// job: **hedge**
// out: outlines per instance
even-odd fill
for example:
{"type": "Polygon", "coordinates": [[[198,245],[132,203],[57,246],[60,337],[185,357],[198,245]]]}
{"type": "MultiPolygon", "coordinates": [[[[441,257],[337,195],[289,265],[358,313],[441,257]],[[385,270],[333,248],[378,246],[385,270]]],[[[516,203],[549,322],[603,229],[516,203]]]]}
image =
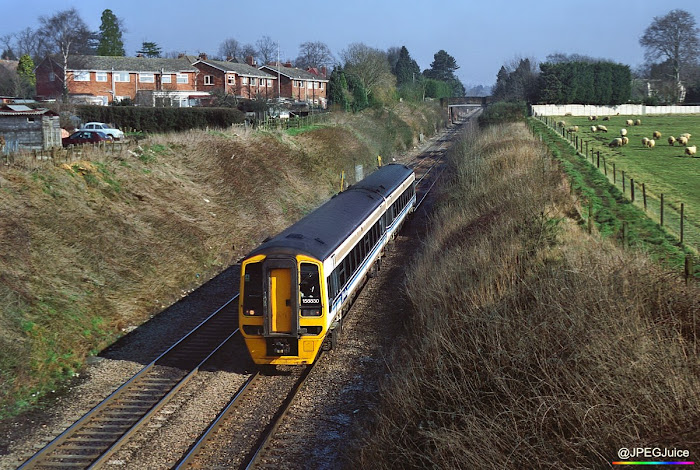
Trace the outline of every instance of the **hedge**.
{"type": "Polygon", "coordinates": [[[225,128],[233,124],[243,122],[245,117],[244,113],[234,108],[208,108],[197,107],[183,108],[162,108],[127,106],[93,106],[86,105],[77,107],[76,112],[83,122],[89,122],[94,121],[110,123],[121,128],[130,128],[144,132],[159,132],[182,131],[194,128],[225,128]]]}

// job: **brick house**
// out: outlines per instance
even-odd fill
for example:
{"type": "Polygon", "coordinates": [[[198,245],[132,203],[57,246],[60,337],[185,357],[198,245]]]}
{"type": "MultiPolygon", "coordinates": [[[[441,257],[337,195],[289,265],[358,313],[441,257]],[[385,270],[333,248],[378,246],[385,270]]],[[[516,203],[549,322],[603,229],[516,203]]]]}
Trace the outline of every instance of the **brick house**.
{"type": "Polygon", "coordinates": [[[205,54],[192,64],[200,72],[197,76],[197,89],[204,92],[210,92],[214,90],[222,91],[227,94],[231,94],[239,98],[252,99],[258,98],[271,99],[278,98],[277,78],[247,63],[241,63],[228,61],[208,60],[205,54]]]}
{"type": "MultiPolygon", "coordinates": [[[[72,101],[106,105],[116,100],[128,98],[139,104],[152,106],[167,105],[182,107],[193,105],[207,93],[197,92],[197,75],[200,71],[183,58],[177,59],[107,56],[69,56],[67,75],[67,86],[69,97],[72,101]]],[[[58,98],[62,95],[63,81],[63,71],[62,58],[54,56],[43,60],[35,69],[37,96],[45,99],[58,98]]]]}
{"type": "Polygon", "coordinates": [[[3,138],[4,144],[0,151],[0,153],[8,153],[20,150],[44,150],[54,147],[61,147],[62,143],[59,116],[54,112],[45,108],[33,109],[23,105],[13,105],[0,105],[0,134],[3,138]]]}
{"type": "Polygon", "coordinates": [[[282,98],[289,98],[297,101],[311,103],[325,108],[327,101],[327,89],[329,80],[326,78],[325,69],[315,73],[292,67],[290,62],[283,64],[275,63],[262,66],[260,69],[276,77],[279,77],[280,94],[282,98]]]}

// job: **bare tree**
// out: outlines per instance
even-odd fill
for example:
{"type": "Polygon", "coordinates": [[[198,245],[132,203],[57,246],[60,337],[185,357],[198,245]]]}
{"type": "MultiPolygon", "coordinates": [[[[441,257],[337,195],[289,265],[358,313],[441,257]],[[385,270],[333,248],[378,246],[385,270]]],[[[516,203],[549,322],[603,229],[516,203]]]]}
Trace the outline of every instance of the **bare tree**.
{"type": "Polygon", "coordinates": [[[95,40],[96,34],[90,31],[75,8],[70,9],[59,12],[50,17],[42,16],[39,18],[40,24],[39,32],[46,38],[50,53],[59,53],[62,59],[63,71],[63,87],[64,101],[67,97],[67,80],[68,60],[71,55],[86,51],[86,45],[95,40]]]}
{"type": "Polygon", "coordinates": [[[375,93],[380,89],[395,86],[396,79],[391,72],[386,52],[368,46],[362,43],[352,43],[348,48],[341,52],[341,57],[344,62],[344,70],[346,75],[351,75],[358,79],[366,91],[367,95],[375,93]]]}
{"type": "Polygon", "coordinates": [[[256,56],[260,61],[262,65],[267,64],[276,60],[278,52],[278,43],[268,36],[264,36],[255,43],[256,49],[256,56]]]}
{"type": "Polygon", "coordinates": [[[328,67],[332,66],[335,61],[332,53],[325,43],[318,41],[312,42],[304,42],[299,47],[299,55],[295,61],[295,66],[302,69],[313,67],[319,68],[323,66],[328,67]]]}
{"type": "Polygon", "coordinates": [[[681,72],[684,67],[690,66],[697,62],[697,58],[700,51],[700,41],[698,37],[699,31],[694,16],[685,10],[676,9],[661,17],[656,17],[640,39],[640,44],[645,50],[645,57],[649,62],[662,58],[670,62],[672,71],[672,79],[676,87],[675,99],[677,100],[680,93],[681,79],[681,72]]]}
{"type": "Polygon", "coordinates": [[[228,38],[221,43],[218,51],[219,55],[225,58],[229,58],[236,60],[243,58],[241,53],[242,49],[242,46],[240,42],[233,38],[228,38]]]}

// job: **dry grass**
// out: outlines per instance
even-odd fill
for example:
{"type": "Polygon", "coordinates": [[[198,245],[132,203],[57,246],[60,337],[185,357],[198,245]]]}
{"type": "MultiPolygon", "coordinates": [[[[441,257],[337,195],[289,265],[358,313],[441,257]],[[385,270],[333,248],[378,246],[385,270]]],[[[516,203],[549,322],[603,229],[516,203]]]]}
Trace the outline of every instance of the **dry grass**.
{"type": "Polygon", "coordinates": [[[453,179],[443,194],[440,209],[423,252],[414,263],[406,286],[414,309],[409,336],[391,359],[392,375],[383,389],[383,399],[372,431],[363,431],[364,445],[351,461],[361,468],[608,468],[621,447],[663,447],[689,449],[693,458],[700,449],[700,369],[698,339],[700,292],[695,285],[687,287],[639,253],[629,252],[583,233],[567,216],[573,205],[559,171],[549,164],[543,148],[531,139],[523,125],[494,128],[461,146],[454,156],[453,179]]]}
{"type": "MultiPolygon", "coordinates": [[[[241,136],[228,131],[196,131],[154,136],[116,154],[95,150],[86,151],[80,159],[66,164],[21,160],[0,169],[0,306],[0,418],[24,408],[61,379],[79,370],[86,356],[95,353],[119,336],[125,327],[136,326],[228,266],[268,236],[275,234],[328,198],[337,188],[341,168],[350,174],[355,163],[373,168],[378,151],[355,137],[357,130],[339,125],[290,137],[278,132],[253,132],[241,136]]],[[[387,124],[369,115],[363,118],[379,129],[387,124]]],[[[436,109],[424,109],[428,116],[436,115],[436,109]]]]}

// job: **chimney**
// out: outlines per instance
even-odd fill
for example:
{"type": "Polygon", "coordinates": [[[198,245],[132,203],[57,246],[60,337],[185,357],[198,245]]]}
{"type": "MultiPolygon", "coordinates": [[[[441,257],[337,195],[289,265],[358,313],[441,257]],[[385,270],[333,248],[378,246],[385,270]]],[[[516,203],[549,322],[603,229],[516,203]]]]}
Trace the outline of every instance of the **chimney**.
{"type": "Polygon", "coordinates": [[[321,71],[322,76],[325,77],[327,76],[327,70],[326,66],[322,66],[320,71],[321,71]]]}
{"type": "Polygon", "coordinates": [[[256,64],[253,57],[253,56],[248,55],[250,56],[246,56],[246,63],[251,66],[255,66],[256,64]]]}
{"type": "Polygon", "coordinates": [[[178,57],[176,58],[181,59],[185,57],[185,54],[183,53],[178,53],[178,57]]]}
{"type": "Polygon", "coordinates": [[[292,66],[292,65],[291,61],[288,61],[282,65],[287,68],[291,68],[292,66]]]}
{"type": "Polygon", "coordinates": [[[205,53],[200,53],[199,56],[200,59],[206,61],[207,59],[207,54],[205,53]]]}

